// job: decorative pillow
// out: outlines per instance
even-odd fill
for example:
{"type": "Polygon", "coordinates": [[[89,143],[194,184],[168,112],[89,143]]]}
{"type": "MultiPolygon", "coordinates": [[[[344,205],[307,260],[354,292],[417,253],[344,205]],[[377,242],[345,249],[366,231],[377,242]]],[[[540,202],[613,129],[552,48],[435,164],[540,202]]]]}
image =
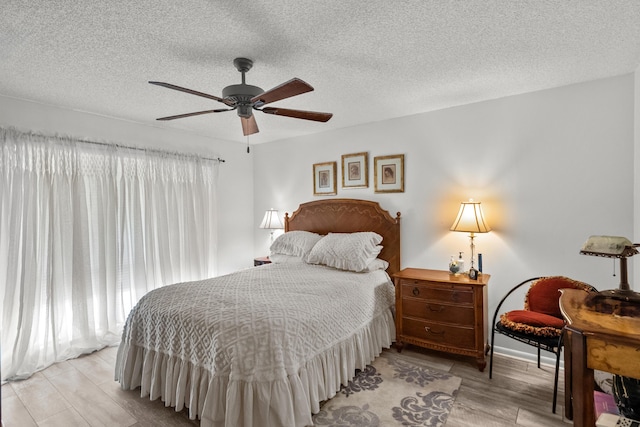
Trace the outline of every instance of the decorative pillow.
{"type": "Polygon", "coordinates": [[[382,237],[378,234],[373,232],[357,232],[355,233],[330,233],[319,241],[312,249],[307,258],[307,263],[314,264],[320,264],[344,270],[358,272],[362,272],[372,261],[376,259],[383,247],[379,245],[382,241],[382,237]]]}
{"type": "Polygon", "coordinates": [[[389,264],[388,262],[382,259],[378,258],[376,258],[366,266],[363,272],[370,272],[378,270],[385,270],[388,268],[389,264]]]}
{"type": "Polygon", "coordinates": [[[500,316],[500,323],[505,327],[514,331],[544,337],[559,337],[564,326],[564,321],[554,316],[527,310],[515,310],[505,313],[500,316]]]}
{"type": "Polygon", "coordinates": [[[293,263],[300,263],[304,262],[302,257],[282,254],[272,253],[269,257],[272,263],[276,264],[293,263]]]}
{"type": "Polygon", "coordinates": [[[309,253],[315,244],[323,237],[319,234],[306,231],[298,231],[290,231],[278,236],[272,244],[270,248],[271,253],[270,258],[275,254],[280,254],[301,257],[304,259],[309,253]]]}
{"type": "Polygon", "coordinates": [[[562,319],[562,314],[559,307],[559,301],[561,294],[559,289],[584,289],[585,284],[563,276],[552,276],[537,280],[530,288],[525,299],[525,309],[537,312],[542,313],[562,319]]]}

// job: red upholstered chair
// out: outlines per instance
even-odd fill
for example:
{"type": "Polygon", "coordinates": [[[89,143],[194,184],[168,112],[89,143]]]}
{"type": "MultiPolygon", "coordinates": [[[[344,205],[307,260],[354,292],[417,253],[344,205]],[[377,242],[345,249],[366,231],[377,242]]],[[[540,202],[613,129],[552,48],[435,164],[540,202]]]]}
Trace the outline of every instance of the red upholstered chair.
{"type": "Polygon", "coordinates": [[[494,340],[496,332],[537,348],[537,356],[538,368],[540,368],[540,356],[541,350],[548,351],[556,355],[553,402],[552,411],[556,413],[556,406],[560,356],[562,348],[563,330],[565,323],[559,307],[560,289],[572,288],[585,290],[587,292],[596,292],[595,288],[590,285],[562,276],[532,278],[524,281],[513,288],[505,295],[496,308],[492,323],[489,375],[492,379],[494,340]],[[529,285],[529,289],[526,295],[524,303],[524,309],[511,311],[500,314],[501,307],[510,295],[525,285],[529,285]]]}

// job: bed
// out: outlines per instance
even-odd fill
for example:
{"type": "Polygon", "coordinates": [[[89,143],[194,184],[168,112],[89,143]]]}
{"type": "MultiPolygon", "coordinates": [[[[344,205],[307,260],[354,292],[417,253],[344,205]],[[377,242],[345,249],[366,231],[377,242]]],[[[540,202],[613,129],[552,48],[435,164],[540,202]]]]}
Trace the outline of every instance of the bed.
{"type": "Polygon", "coordinates": [[[329,199],[304,203],[290,216],[285,214],[285,235],[274,243],[272,250],[281,242],[290,242],[303,236],[309,249],[297,260],[297,254],[283,255],[284,261],[247,269],[215,278],[166,286],[146,294],[129,314],[117,356],[115,378],[126,391],[140,388],[141,397],[158,398],[178,411],[188,408],[190,419],[200,418],[202,427],[301,426],[312,425],[312,415],[320,410],[320,402],[332,398],[354,375],[356,369],[362,369],[396,338],[393,314],[394,290],[389,276],[400,269],[400,213],[393,217],[375,202],[352,199],[329,199]],[[336,268],[321,257],[336,253],[333,239],[345,239],[349,243],[364,241],[367,248],[373,246],[377,248],[362,270],[347,271],[340,266],[336,268]],[[315,244],[306,240],[314,235],[315,244]]]}

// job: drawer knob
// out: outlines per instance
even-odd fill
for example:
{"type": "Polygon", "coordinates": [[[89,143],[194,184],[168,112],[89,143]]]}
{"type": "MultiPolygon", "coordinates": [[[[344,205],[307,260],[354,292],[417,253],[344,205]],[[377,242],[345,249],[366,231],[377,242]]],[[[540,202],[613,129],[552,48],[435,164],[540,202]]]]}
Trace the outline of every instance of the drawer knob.
{"type": "Polygon", "coordinates": [[[412,291],[412,292],[414,296],[418,296],[420,294],[420,290],[416,287],[414,287],[412,291]]]}
{"type": "Polygon", "coordinates": [[[445,331],[444,330],[439,332],[433,331],[429,326],[425,327],[425,331],[428,333],[434,334],[437,335],[444,335],[445,331]]]}
{"type": "Polygon", "coordinates": [[[429,304],[428,303],[426,307],[432,312],[441,312],[444,310],[444,306],[440,305],[441,306],[435,306],[435,307],[429,304]]]}

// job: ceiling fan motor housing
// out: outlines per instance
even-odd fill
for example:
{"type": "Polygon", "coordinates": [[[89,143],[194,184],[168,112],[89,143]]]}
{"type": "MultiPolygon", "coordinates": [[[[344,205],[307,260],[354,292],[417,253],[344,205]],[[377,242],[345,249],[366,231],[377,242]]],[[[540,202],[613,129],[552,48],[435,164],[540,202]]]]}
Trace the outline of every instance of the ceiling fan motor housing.
{"type": "Polygon", "coordinates": [[[252,109],[253,105],[251,99],[260,94],[264,93],[264,90],[259,87],[245,84],[230,85],[224,88],[222,94],[224,99],[228,99],[236,102],[238,116],[247,118],[252,115],[252,109]]]}

